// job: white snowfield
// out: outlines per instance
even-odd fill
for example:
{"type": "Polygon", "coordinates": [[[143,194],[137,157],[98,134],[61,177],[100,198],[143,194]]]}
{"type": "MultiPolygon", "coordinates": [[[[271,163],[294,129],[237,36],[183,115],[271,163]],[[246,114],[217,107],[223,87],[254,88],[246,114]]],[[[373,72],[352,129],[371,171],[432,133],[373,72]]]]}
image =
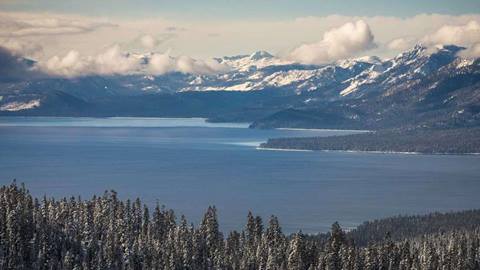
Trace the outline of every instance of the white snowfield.
{"type": "MultiPolygon", "coordinates": [[[[223,64],[228,65],[231,69],[227,73],[212,75],[192,75],[188,85],[179,90],[183,92],[188,91],[252,91],[276,88],[285,88],[294,89],[298,93],[312,91],[331,86],[339,87],[338,98],[354,95],[361,95],[375,85],[385,88],[400,83],[407,83],[427,75],[438,68],[435,65],[436,60],[431,61],[431,56],[436,53],[456,54],[447,48],[439,47],[435,50],[419,45],[412,49],[402,53],[391,59],[383,59],[373,56],[366,56],[352,59],[340,60],[333,63],[321,65],[305,65],[282,59],[264,51],[256,52],[250,55],[244,55],[215,59],[223,64]]],[[[459,69],[473,64],[474,61],[458,57],[457,65],[453,67],[459,69]]]]}
{"type": "Polygon", "coordinates": [[[19,111],[32,109],[36,108],[40,106],[40,100],[38,99],[34,99],[36,100],[32,100],[25,102],[20,102],[14,101],[16,102],[11,102],[4,104],[1,106],[0,107],[0,111],[19,111]]]}
{"type": "Polygon", "coordinates": [[[245,72],[249,71],[253,68],[259,69],[264,68],[269,66],[294,64],[293,61],[284,60],[276,57],[265,51],[257,51],[250,55],[231,57],[225,57],[219,60],[220,62],[229,66],[234,70],[238,72],[245,72]]]}
{"type": "MultiPolygon", "coordinates": [[[[360,63],[365,63],[358,60],[345,60],[341,62],[328,65],[310,67],[279,59],[265,52],[258,52],[248,56],[225,57],[219,61],[233,68],[229,73],[217,75],[205,76],[193,76],[187,87],[183,88],[179,91],[249,91],[262,90],[268,88],[273,88],[290,87],[295,89],[299,92],[308,91],[313,91],[320,87],[334,82],[341,83],[341,81],[337,82],[335,76],[338,67],[345,70],[351,69],[360,63]]],[[[372,63],[377,61],[369,60],[372,63]]]]}

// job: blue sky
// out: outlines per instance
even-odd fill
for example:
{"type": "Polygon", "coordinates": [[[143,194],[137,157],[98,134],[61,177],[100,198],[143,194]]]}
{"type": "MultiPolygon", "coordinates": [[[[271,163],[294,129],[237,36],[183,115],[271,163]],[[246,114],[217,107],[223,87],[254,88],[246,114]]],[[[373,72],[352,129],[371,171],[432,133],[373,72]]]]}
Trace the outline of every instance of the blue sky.
{"type": "Polygon", "coordinates": [[[85,0],[81,1],[75,0],[37,0],[33,1],[23,0],[5,0],[0,3],[1,10],[55,12],[70,13],[94,16],[124,17],[135,18],[157,16],[180,19],[204,19],[208,20],[215,19],[282,19],[309,16],[324,16],[335,14],[354,16],[385,16],[408,17],[423,13],[434,13],[455,15],[473,13],[478,13],[480,9],[480,1],[476,0],[393,0],[297,0],[181,0],[128,0],[85,0]]]}

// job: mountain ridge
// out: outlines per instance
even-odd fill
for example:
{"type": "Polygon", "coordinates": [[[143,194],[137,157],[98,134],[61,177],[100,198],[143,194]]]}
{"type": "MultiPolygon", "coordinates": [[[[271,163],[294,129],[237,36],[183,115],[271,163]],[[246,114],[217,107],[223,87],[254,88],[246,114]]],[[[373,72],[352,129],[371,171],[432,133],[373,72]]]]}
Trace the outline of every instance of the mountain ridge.
{"type": "MultiPolygon", "coordinates": [[[[476,126],[479,122],[479,105],[480,60],[463,58],[457,54],[465,48],[452,45],[433,48],[418,45],[390,59],[383,59],[373,56],[342,60],[325,65],[303,65],[279,58],[265,51],[260,51],[247,55],[218,58],[214,61],[230,66],[230,70],[223,73],[207,75],[172,72],[157,76],[146,74],[116,75],[94,75],[72,78],[37,76],[0,82],[0,115],[31,115],[136,116],[202,116],[214,121],[250,121],[255,128],[290,127],[335,127],[376,129],[408,125],[424,125],[451,126],[459,125],[476,126]],[[148,113],[142,112],[142,107],[148,108],[148,113]]],[[[146,64],[149,60],[149,53],[139,56],[146,64]]]]}

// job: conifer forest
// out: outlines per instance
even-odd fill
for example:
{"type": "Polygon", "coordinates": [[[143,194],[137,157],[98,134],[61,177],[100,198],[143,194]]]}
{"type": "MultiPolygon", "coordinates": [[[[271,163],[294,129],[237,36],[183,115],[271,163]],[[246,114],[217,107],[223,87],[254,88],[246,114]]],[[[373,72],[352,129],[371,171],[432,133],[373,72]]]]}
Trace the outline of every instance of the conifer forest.
{"type": "Polygon", "coordinates": [[[286,269],[290,270],[337,269],[389,269],[480,269],[480,210],[474,210],[443,214],[438,213],[422,216],[402,216],[366,222],[350,232],[343,230],[337,222],[333,224],[328,234],[309,235],[299,232],[289,235],[283,233],[279,220],[274,215],[265,221],[249,212],[243,230],[222,233],[219,229],[218,213],[215,207],[208,207],[200,224],[194,226],[183,216],[177,217],[173,211],[160,206],[150,209],[139,200],[120,200],[116,192],[110,191],[87,200],[72,197],[57,200],[49,198],[33,198],[25,186],[14,183],[0,188],[0,269],[193,269],[286,269]]]}

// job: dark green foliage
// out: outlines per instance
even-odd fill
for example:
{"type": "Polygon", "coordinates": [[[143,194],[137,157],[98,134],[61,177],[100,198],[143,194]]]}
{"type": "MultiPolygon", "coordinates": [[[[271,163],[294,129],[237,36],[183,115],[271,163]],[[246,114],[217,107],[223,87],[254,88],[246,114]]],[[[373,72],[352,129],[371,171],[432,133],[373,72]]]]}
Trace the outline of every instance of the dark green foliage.
{"type": "Polygon", "coordinates": [[[354,240],[357,245],[364,246],[372,242],[381,242],[387,234],[391,240],[399,240],[421,236],[426,234],[439,233],[445,233],[461,229],[469,231],[474,230],[480,223],[480,210],[468,210],[466,211],[447,213],[432,213],[427,215],[407,216],[402,216],[394,217],[371,221],[367,221],[348,233],[348,237],[354,240]]]}
{"type": "Polygon", "coordinates": [[[399,130],[380,131],[360,134],[341,136],[297,138],[286,138],[270,139],[265,143],[260,146],[264,148],[289,149],[318,150],[362,151],[397,152],[410,152],[436,154],[453,154],[480,153],[480,129],[476,128],[470,129],[458,129],[436,130],[425,129],[399,130]]]}
{"type": "Polygon", "coordinates": [[[331,232],[321,241],[317,237],[306,236],[300,232],[287,237],[282,232],[277,218],[272,216],[265,229],[261,218],[249,213],[245,229],[241,232],[232,231],[225,239],[219,229],[217,210],[213,207],[208,208],[200,225],[196,228],[182,216],[178,224],[173,211],[156,206],[152,214],[138,199],[133,202],[118,200],[116,192],[106,192],[103,196],[84,201],[74,198],[57,200],[44,198],[41,202],[33,198],[23,186],[14,185],[0,187],[0,269],[232,269],[280,269],[284,270],[343,269],[480,269],[480,236],[479,211],[474,211],[445,215],[435,214],[423,217],[401,217],[366,223],[353,232],[345,234],[338,223],[333,224],[331,232]],[[366,247],[355,244],[355,240],[366,241],[358,235],[364,235],[371,243],[366,247]],[[377,237],[384,233],[383,240],[377,237]]]}

